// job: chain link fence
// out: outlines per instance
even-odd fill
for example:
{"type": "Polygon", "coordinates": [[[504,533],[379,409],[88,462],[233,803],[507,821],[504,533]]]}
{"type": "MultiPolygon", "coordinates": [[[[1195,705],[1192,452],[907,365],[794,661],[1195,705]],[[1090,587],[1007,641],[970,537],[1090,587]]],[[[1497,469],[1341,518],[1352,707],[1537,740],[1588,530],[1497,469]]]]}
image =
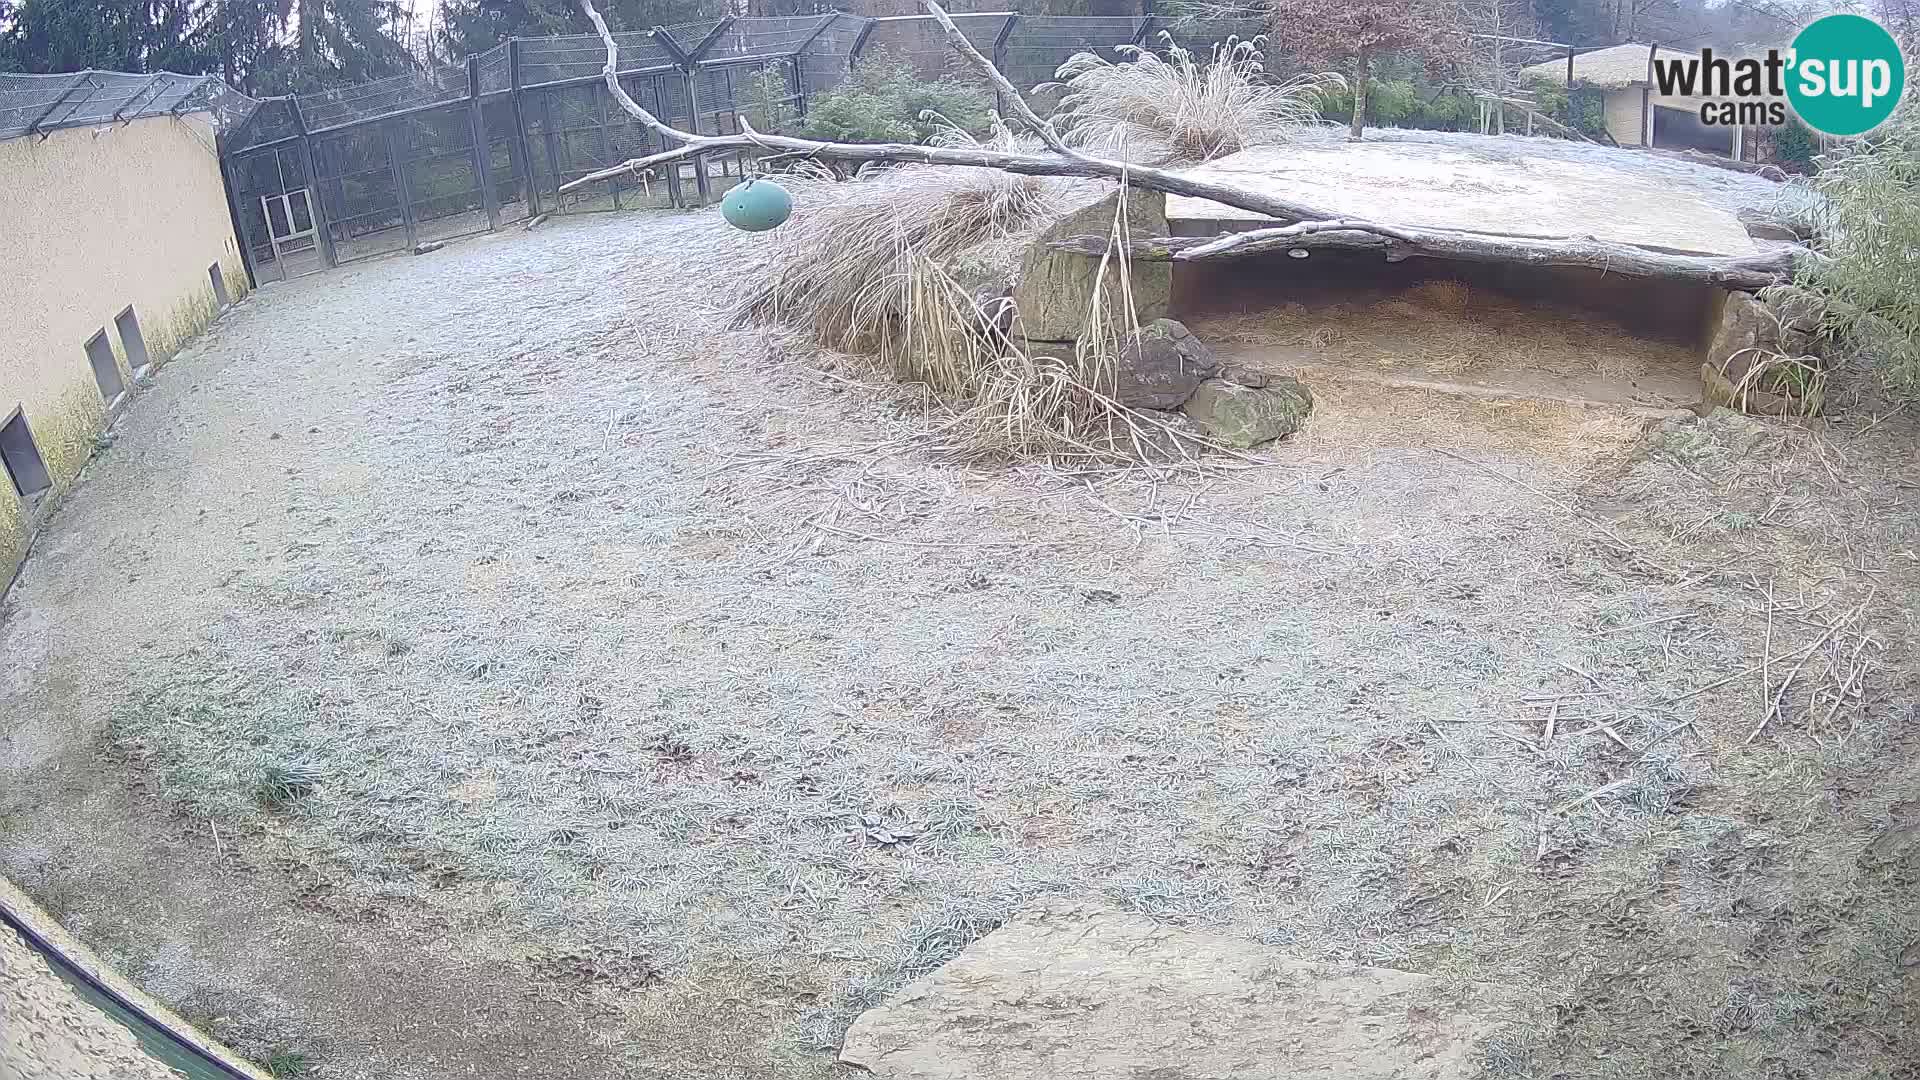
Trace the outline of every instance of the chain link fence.
{"type": "MultiPolygon", "coordinates": [[[[458,65],[317,93],[256,101],[231,93],[221,112],[223,166],[244,248],[256,279],[270,280],[481,231],[546,213],[703,204],[746,168],[740,154],[712,154],[565,193],[560,188],[591,173],[673,148],[615,104],[603,81],[606,47],[596,35],[513,40],[458,65]]],[[[831,13],[801,16],[728,18],[618,34],[620,84],[637,102],[671,125],[702,134],[737,134],[743,116],[758,126],[805,117],[810,98],[837,87],[861,57],[883,53],[906,62],[920,79],[954,78],[984,87],[984,79],[958,58],[936,21],[924,15],[873,19],[831,13]]],[[[1169,40],[1203,53],[1217,41],[1259,33],[1257,22],[1136,17],[1037,17],[1001,12],[954,15],[963,34],[1025,92],[1051,79],[1056,68],[1076,52],[1094,51],[1115,60],[1115,46],[1165,47],[1169,40]]],[[[0,80],[0,129],[17,112],[30,124],[48,94],[13,104],[0,80]]]]}

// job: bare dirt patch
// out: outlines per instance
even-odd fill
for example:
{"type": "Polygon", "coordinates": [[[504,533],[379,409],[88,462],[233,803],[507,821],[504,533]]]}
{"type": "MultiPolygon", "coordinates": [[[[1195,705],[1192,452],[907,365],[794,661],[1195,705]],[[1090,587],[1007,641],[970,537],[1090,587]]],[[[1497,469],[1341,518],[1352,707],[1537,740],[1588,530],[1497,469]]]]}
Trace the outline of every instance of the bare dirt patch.
{"type": "Polygon", "coordinates": [[[673,252],[714,220],[656,214],[568,221],[265,289],[161,377],[48,529],[0,624],[0,866],[175,1005],[214,985],[244,999],[229,1008],[313,1043],[321,1076],[442,1076],[564,1059],[591,1075],[821,1075],[850,1017],[1040,896],[1095,899],[1157,919],[1256,938],[1309,960],[1341,960],[1534,988],[1557,1007],[1552,1026],[1504,1033],[1486,1064],[1521,1075],[1886,1075],[1915,1052],[1913,814],[1914,426],[1903,417],[1789,428],[1719,421],[1659,426],[1639,417],[1340,393],[1264,469],[1089,476],[955,467],[921,445],[914,415],[717,318],[709,306],[724,280],[689,273],[673,252]],[[1807,660],[1759,738],[1763,672],[1776,690],[1796,655],[1807,660]]]}

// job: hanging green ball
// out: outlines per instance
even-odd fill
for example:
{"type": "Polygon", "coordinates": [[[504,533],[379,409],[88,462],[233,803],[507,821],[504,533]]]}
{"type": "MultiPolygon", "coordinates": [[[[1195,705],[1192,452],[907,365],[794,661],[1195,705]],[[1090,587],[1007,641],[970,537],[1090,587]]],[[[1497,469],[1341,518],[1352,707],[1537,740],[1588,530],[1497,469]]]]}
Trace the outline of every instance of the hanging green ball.
{"type": "Polygon", "coordinates": [[[778,184],[762,178],[750,178],[729,190],[722,200],[721,207],[723,215],[730,224],[745,231],[758,232],[773,229],[786,221],[792,212],[792,202],[790,194],[778,184]]]}

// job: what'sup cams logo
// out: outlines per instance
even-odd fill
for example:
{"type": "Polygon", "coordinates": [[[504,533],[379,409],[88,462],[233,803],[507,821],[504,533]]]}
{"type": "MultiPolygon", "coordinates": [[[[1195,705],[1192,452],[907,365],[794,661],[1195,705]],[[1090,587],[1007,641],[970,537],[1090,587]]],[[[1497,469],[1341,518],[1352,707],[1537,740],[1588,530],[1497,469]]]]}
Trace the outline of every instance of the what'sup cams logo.
{"type": "Polygon", "coordinates": [[[1764,55],[1730,59],[1705,48],[1698,56],[1653,57],[1655,90],[1662,96],[1713,98],[1700,106],[1700,121],[1709,125],[1775,126],[1785,124],[1787,105],[1810,129],[1834,136],[1855,136],[1874,130],[1890,116],[1904,92],[1907,72],[1901,49],[1891,34],[1871,18],[1848,14],[1825,16],[1804,27],[1787,50],[1769,49],[1764,55]]]}

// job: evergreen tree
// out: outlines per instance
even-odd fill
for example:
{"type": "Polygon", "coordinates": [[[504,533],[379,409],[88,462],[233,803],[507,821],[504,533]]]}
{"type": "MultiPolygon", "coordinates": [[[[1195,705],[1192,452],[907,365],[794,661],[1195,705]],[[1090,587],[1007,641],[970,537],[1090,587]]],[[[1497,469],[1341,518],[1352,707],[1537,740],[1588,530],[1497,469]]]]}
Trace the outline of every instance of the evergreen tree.
{"type": "MultiPolygon", "coordinates": [[[[442,0],[439,12],[442,27],[437,36],[439,45],[446,54],[458,57],[483,52],[512,37],[540,37],[567,34],[592,34],[594,30],[574,0],[442,0]]],[[[729,11],[725,0],[617,0],[599,5],[612,30],[638,31],[721,17],[729,11]]]]}

